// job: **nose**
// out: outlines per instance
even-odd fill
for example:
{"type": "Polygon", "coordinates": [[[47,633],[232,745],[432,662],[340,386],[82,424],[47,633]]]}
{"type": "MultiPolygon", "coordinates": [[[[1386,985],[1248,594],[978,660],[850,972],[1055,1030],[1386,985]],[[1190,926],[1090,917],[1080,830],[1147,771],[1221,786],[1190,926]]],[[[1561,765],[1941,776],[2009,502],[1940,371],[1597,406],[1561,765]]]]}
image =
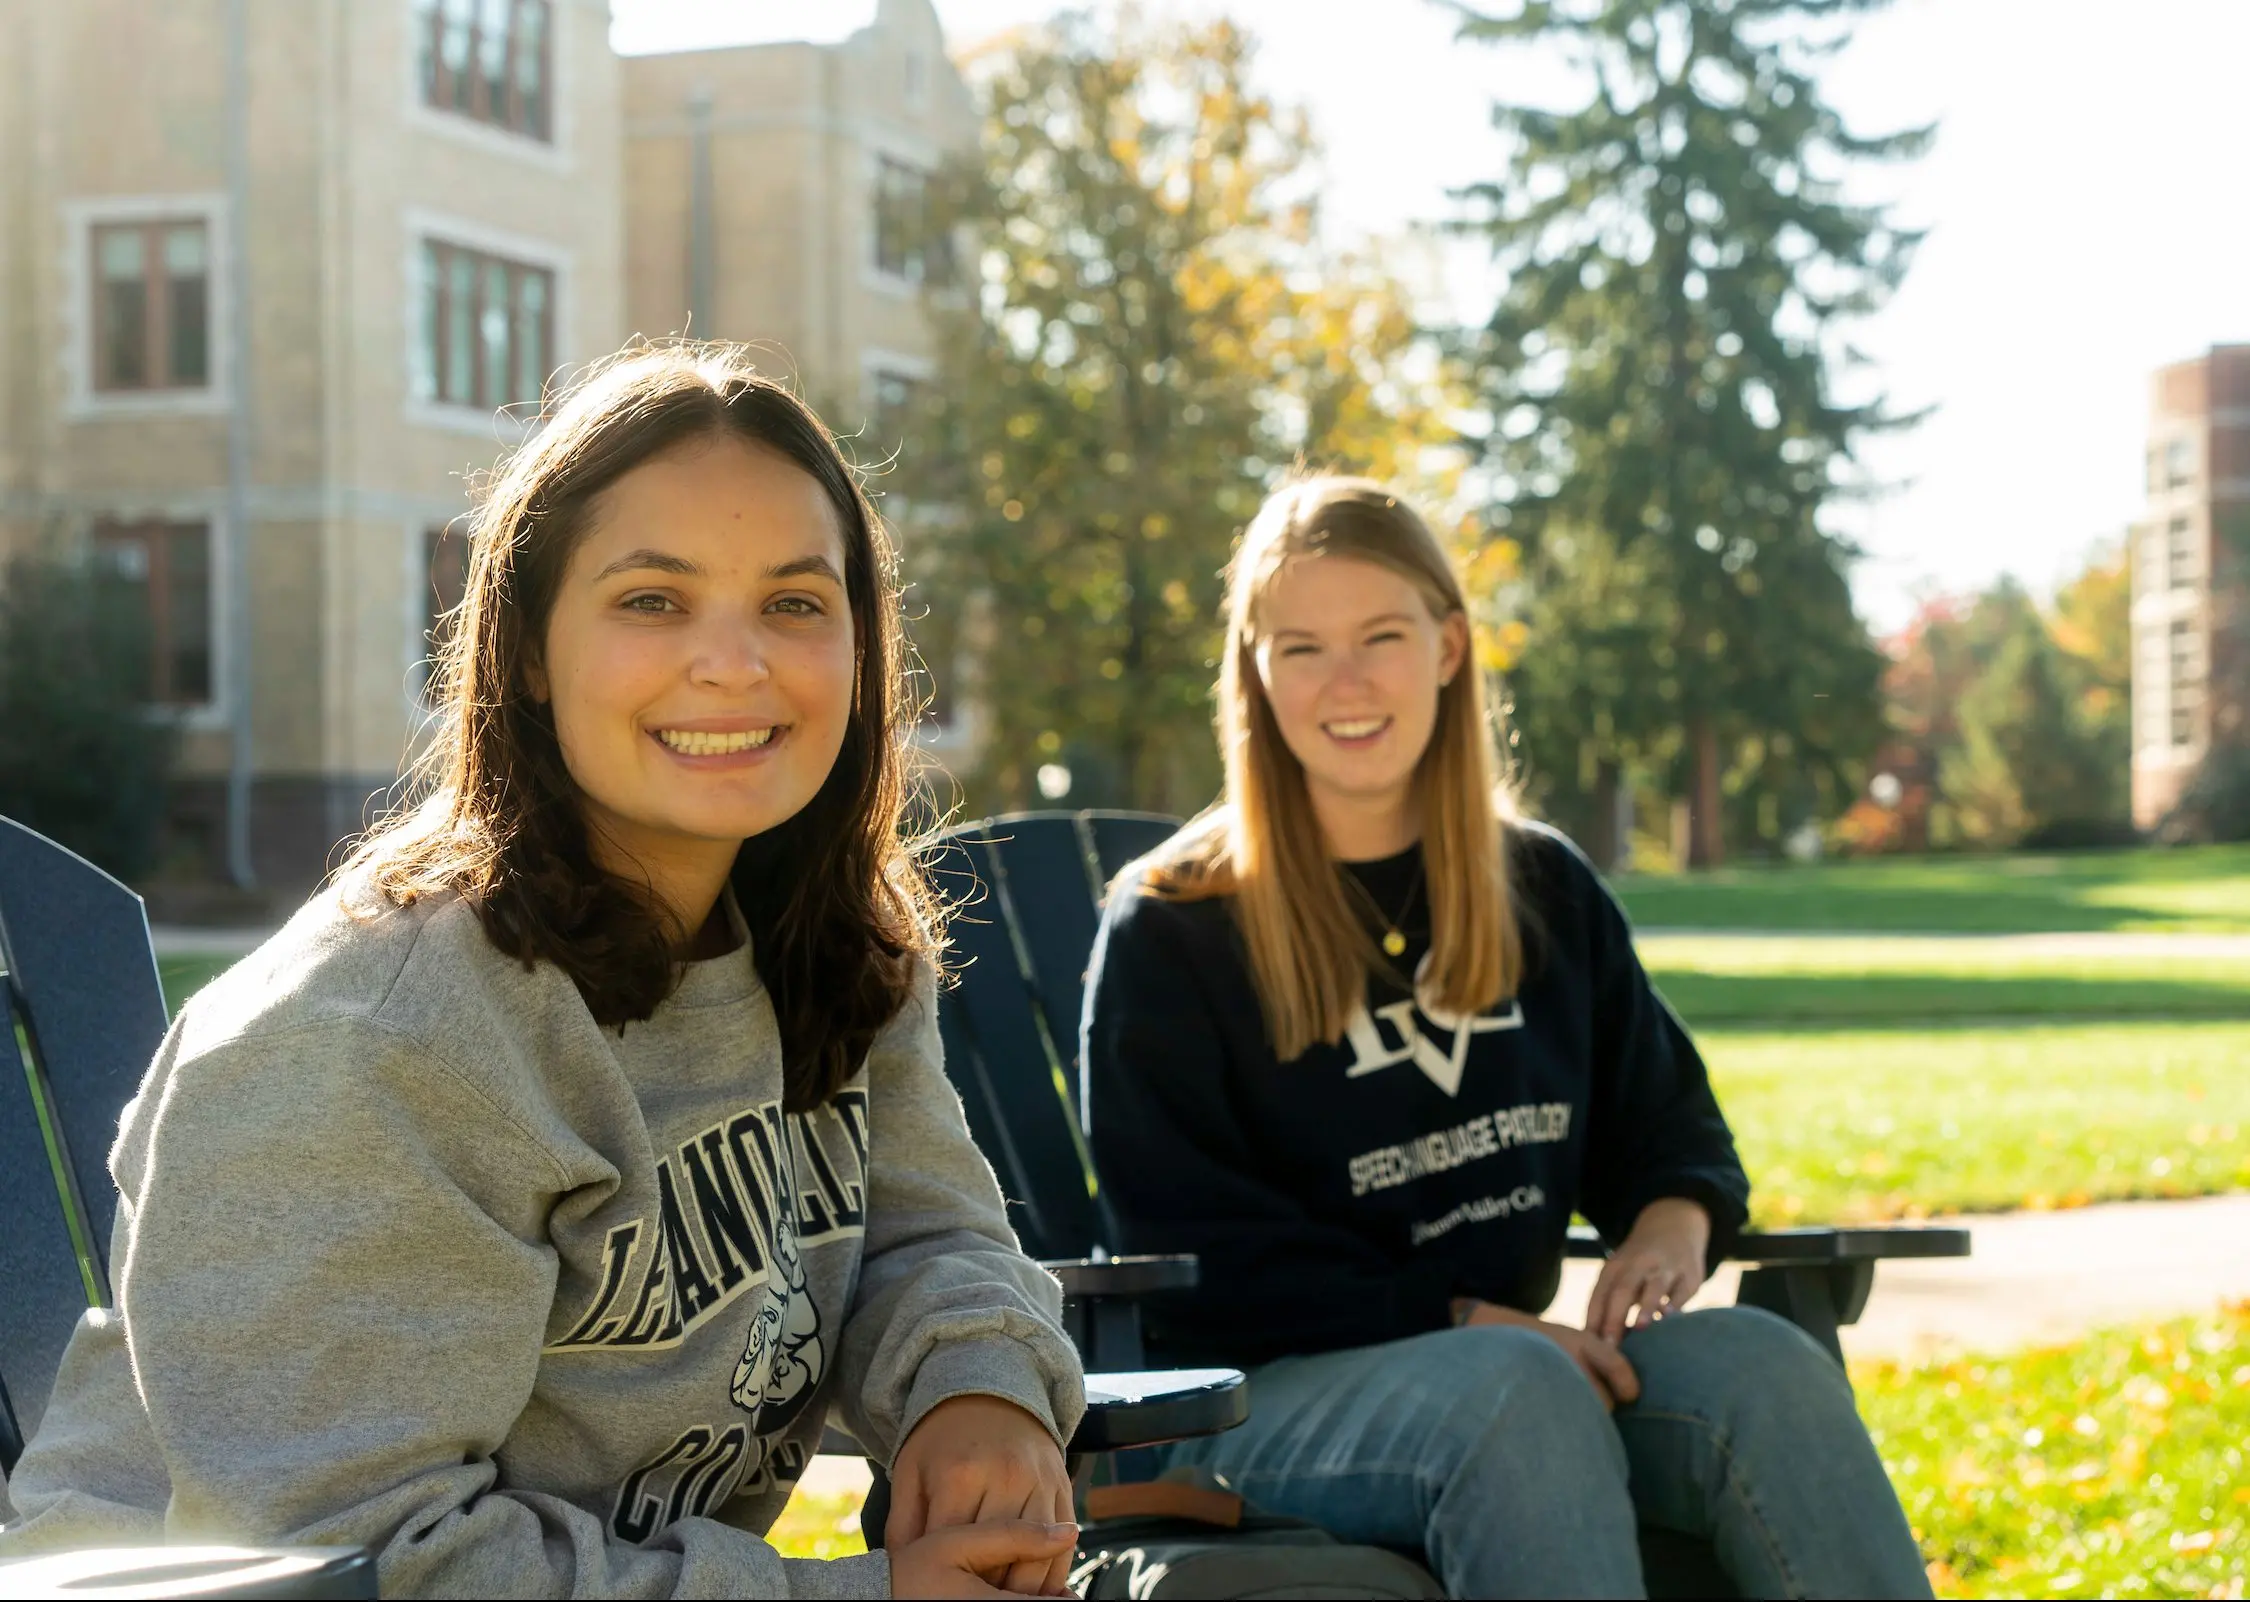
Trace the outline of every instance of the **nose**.
{"type": "Polygon", "coordinates": [[[764,633],[756,617],[720,616],[708,618],[698,631],[689,668],[690,681],[699,686],[726,691],[741,691],[765,683],[771,676],[764,633]]]}

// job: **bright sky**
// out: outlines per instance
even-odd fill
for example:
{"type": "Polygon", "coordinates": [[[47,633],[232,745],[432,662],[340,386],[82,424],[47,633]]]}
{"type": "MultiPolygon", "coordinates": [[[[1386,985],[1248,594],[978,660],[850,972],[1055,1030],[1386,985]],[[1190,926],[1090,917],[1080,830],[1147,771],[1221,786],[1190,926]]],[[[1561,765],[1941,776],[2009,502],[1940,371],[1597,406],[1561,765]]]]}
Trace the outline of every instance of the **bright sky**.
{"type": "MultiPolygon", "coordinates": [[[[1861,25],[1853,46],[1829,68],[1830,94],[1856,128],[1872,131],[1937,119],[1938,146],[1921,163],[1878,176],[1873,192],[1898,200],[1901,219],[1933,230],[1902,292],[1855,336],[1899,406],[1938,408],[1917,431],[1875,443],[1868,460],[1896,493],[1836,516],[1871,552],[1854,579],[1863,610],[1882,628],[1902,622],[1918,590],[1974,587],[2007,570],[2042,588],[2074,568],[2093,541],[2117,536],[2141,509],[2149,373],[2217,343],[2250,341],[2250,207],[2240,199],[2242,63],[2250,58],[2250,4],[2242,0],[2142,0],[2123,10],[2036,0],[1902,0],[1861,25]]],[[[1553,75],[1522,55],[1454,44],[1449,13],[1429,0],[1158,0],[1147,11],[1231,15],[1261,39],[1260,73],[1273,94],[1306,107],[1327,150],[1329,223],[1338,236],[1398,234],[1448,214],[1447,189],[1495,172],[1486,108],[1496,95],[1538,95],[1553,75]]],[[[869,0],[613,0],[616,44],[627,53],[795,37],[840,38],[873,17],[869,0]]],[[[1054,0],[935,0],[957,47],[1057,11],[1054,0]]],[[[1454,264],[1456,298],[1474,287],[1454,264]]]]}

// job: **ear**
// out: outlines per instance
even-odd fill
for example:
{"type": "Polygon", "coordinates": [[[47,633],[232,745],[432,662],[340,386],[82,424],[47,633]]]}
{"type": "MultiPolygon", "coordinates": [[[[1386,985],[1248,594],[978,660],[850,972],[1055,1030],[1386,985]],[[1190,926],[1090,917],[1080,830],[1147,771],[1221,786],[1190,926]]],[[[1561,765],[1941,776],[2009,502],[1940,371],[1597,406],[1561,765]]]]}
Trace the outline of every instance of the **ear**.
{"type": "Polygon", "coordinates": [[[545,707],[551,702],[551,685],[542,661],[535,657],[525,663],[523,670],[524,687],[534,701],[545,707]]]}
{"type": "Polygon", "coordinates": [[[1469,643],[1469,627],[1465,615],[1458,610],[1448,614],[1441,622],[1440,687],[1449,685],[1461,670],[1467,658],[1469,643]]]}

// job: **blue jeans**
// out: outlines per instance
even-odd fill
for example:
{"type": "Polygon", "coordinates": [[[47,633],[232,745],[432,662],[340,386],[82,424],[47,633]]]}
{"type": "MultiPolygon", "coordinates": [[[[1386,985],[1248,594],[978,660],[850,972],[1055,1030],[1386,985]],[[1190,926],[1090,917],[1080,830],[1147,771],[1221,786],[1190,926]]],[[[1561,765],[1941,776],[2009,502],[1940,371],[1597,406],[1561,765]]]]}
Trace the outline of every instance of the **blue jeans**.
{"type": "Polygon", "coordinates": [[[1642,1382],[1641,1399],[1607,1416],[1592,1386],[1562,1349],[1536,1331],[1500,1326],[1448,1329],[1387,1344],[1275,1361],[1251,1373],[1251,1419],[1232,1432],[1162,1448],[1162,1467],[1194,1463],[1225,1476],[1252,1504],[1314,1523],[1349,1542],[1421,1549],[1449,1594],[1458,1597],[1642,1597],[1637,1522],[1710,1541],[1720,1564],[1746,1597],[1930,1597],[1912,1533],[1837,1365],[1799,1329],[1761,1310],[1735,1307],[1681,1314],[1626,1336],[1622,1349],[1642,1382]]]}

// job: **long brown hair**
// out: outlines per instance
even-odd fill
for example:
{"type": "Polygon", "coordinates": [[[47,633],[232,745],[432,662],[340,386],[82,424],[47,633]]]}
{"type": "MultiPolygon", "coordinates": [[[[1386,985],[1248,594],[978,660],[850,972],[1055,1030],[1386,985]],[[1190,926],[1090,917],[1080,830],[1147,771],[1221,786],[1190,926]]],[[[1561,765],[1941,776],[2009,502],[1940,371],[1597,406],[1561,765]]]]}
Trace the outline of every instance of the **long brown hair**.
{"type": "Polygon", "coordinates": [[[842,530],[857,660],[853,705],[837,761],[812,801],[785,823],[744,843],[731,876],[783,1039],[786,1106],[800,1111],[825,1101],[856,1073],[873,1039],[905,1003],[938,930],[927,885],[901,844],[911,723],[893,544],[827,429],[800,399],[756,371],[736,345],[681,342],[629,350],[595,369],[562,398],[550,422],[499,467],[471,520],[466,595],[451,617],[433,680],[440,715],[412,773],[425,800],[377,828],[344,871],[365,871],[392,904],[453,892],[472,904],[494,946],[528,966],[545,960],[565,971],[605,1028],[647,1018],[678,984],[674,928],[646,890],[598,868],[548,708],[530,694],[525,670],[538,660],[561,579],[603,492],[636,467],[694,442],[735,437],[778,451],[824,489],[842,530]]]}
{"type": "MultiPolygon", "coordinates": [[[[1326,849],[1300,764],[1281,735],[1257,667],[1261,604],[1289,562],[1323,555],[1360,559],[1396,572],[1413,584],[1436,619],[1469,614],[1459,577],[1427,522],[1397,493],[1370,479],[1318,474],[1289,484],[1270,497],[1251,524],[1228,569],[1228,628],[1218,689],[1217,725],[1225,764],[1225,797],[1159,854],[1144,882],[1157,894],[1185,900],[1230,895],[1276,1055],[1288,1061],[1320,1041],[1335,1042],[1364,998],[1370,971],[1385,961],[1351,903],[1326,849]]],[[[1431,953],[1426,994],[1463,1017],[1481,1012],[1517,990],[1524,961],[1505,835],[1517,812],[1501,771],[1484,689],[1472,655],[1440,691],[1436,725],[1416,771],[1431,925],[1431,953]]]]}

